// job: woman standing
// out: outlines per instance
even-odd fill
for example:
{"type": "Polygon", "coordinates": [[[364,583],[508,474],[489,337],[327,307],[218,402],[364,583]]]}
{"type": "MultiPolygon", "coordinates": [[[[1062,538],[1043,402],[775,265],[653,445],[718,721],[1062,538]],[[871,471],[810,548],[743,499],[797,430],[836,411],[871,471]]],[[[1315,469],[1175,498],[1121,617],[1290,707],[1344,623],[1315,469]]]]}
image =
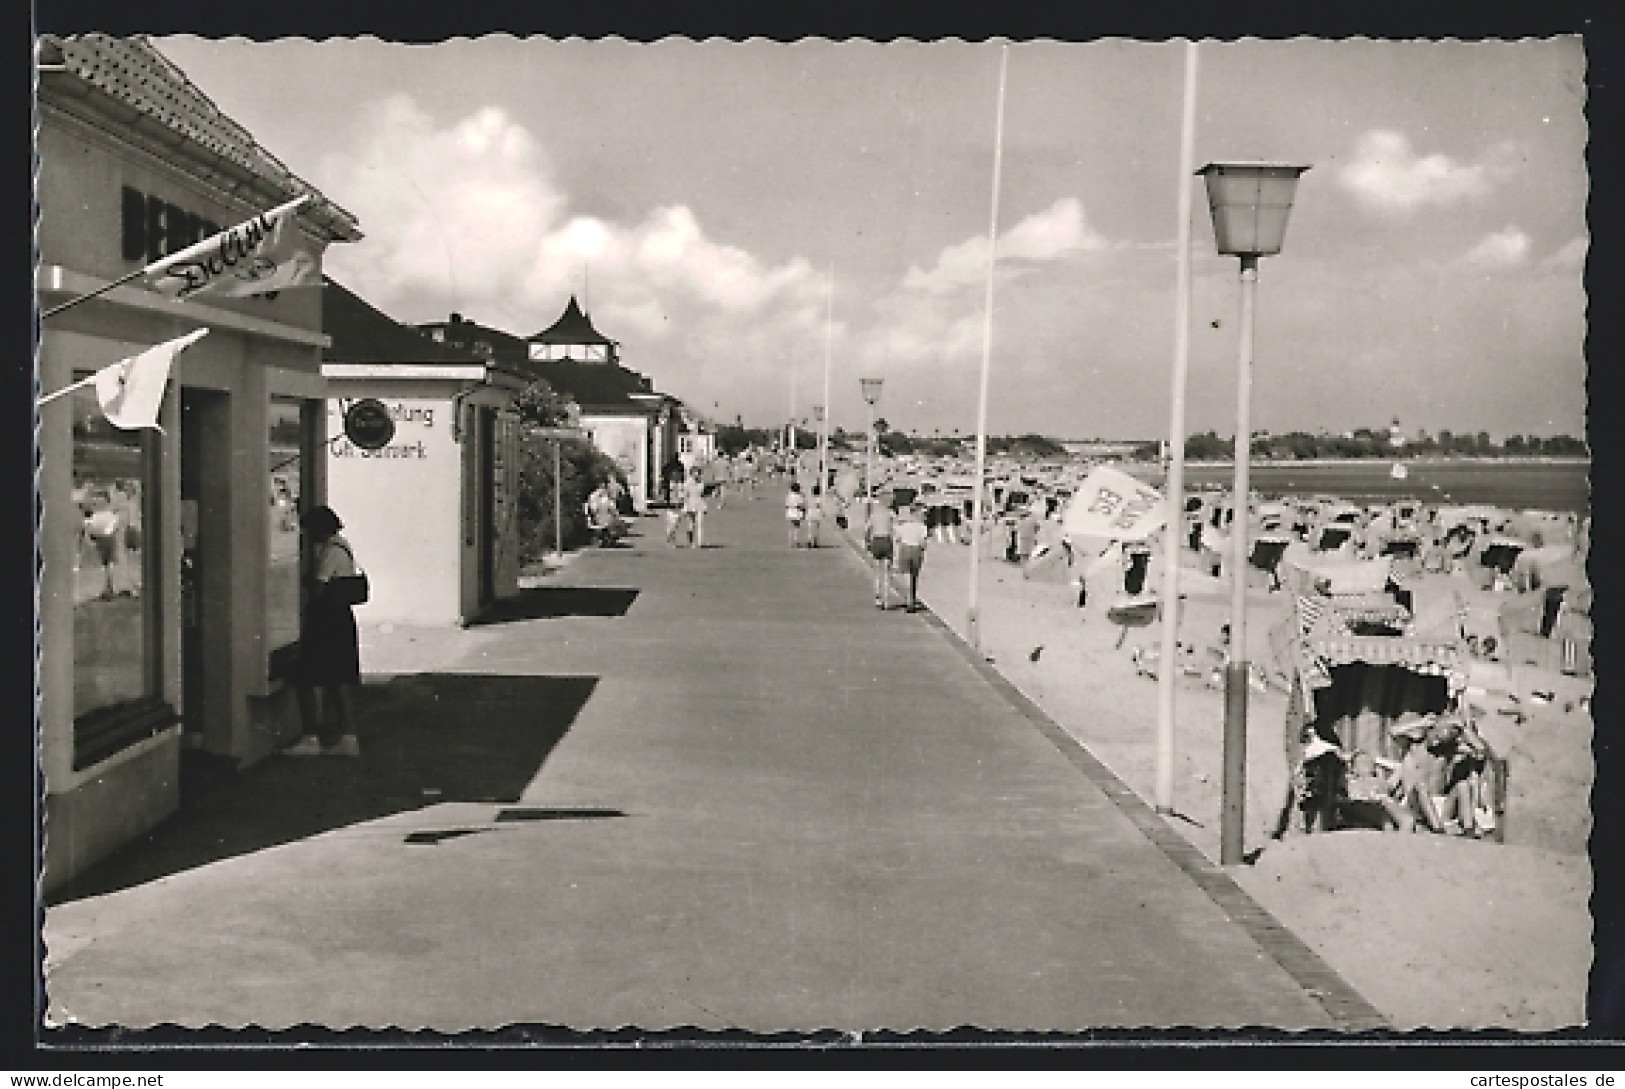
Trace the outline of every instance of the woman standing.
{"type": "Polygon", "coordinates": [[[792,549],[801,545],[800,535],[802,526],[807,514],[808,507],[806,498],[802,495],[799,482],[791,481],[785,500],[785,514],[787,525],[788,544],[792,549]]]}
{"type": "Polygon", "coordinates": [[[688,528],[691,547],[703,548],[703,524],[707,506],[705,495],[706,488],[700,467],[697,465],[691,468],[688,480],[683,486],[682,513],[688,528]]]}
{"type": "Polygon", "coordinates": [[[343,524],[329,507],[319,506],[305,512],[299,524],[316,551],[302,616],[298,658],[293,676],[304,734],[300,740],[283,752],[296,756],[319,755],[360,756],[355,730],[352,690],[360,684],[358,631],[352,608],[358,572],[350,545],[338,534],[343,524]]]}

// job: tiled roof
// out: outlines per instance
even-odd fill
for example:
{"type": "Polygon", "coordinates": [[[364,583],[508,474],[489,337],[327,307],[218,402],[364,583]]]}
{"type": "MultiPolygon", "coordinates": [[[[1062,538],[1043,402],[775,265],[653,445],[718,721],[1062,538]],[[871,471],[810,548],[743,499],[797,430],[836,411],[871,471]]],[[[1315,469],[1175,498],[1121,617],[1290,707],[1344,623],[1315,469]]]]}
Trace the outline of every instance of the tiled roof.
{"type": "Polygon", "coordinates": [[[474,352],[478,355],[510,365],[524,365],[528,359],[528,349],[524,340],[507,332],[466,319],[454,313],[448,322],[420,323],[416,328],[428,335],[439,334],[438,339],[447,344],[474,352]]]}
{"type": "Polygon", "coordinates": [[[256,141],[250,133],[224,113],[145,37],[118,38],[99,33],[73,36],[42,35],[39,46],[39,65],[44,72],[66,72],[129,108],[266,183],[289,198],[308,193],[317,199],[311,212],[324,211],[319,217],[336,237],[351,239],[361,238],[355,218],[320,194],[256,141]]]}
{"type": "Polygon", "coordinates": [[[594,344],[611,345],[615,343],[597,331],[590,319],[579,307],[576,298],[572,295],[564,312],[551,327],[527,338],[531,342],[555,344],[594,344]]]}
{"type": "Polygon", "coordinates": [[[331,345],[322,351],[324,362],[365,364],[372,363],[420,364],[427,363],[476,363],[484,361],[473,352],[436,342],[414,328],[397,322],[330,278],[324,278],[322,304],[323,331],[331,338],[331,345]]]}
{"type": "Polygon", "coordinates": [[[648,379],[634,371],[613,365],[567,361],[528,361],[520,367],[529,377],[543,379],[557,392],[572,397],[583,411],[604,410],[633,412],[656,411],[660,405],[652,400],[646,404],[630,394],[655,394],[648,379]]]}
{"type": "Polygon", "coordinates": [[[661,402],[650,399],[663,396],[666,402],[677,403],[676,399],[660,394],[646,376],[616,363],[530,360],[527,340],[454,314],[449,321],[417,325],[417,329],[430,336],[438,332],[446,344],[482,353],[474,345],[482,343],[490,346],[490,358],[505,364],[508,369],[532,378],[545,380],[556,392],[574,399],[583,411],[639,413],[658,411],[661,402]],[[634,398],[633,393],[651,396],[634,398]]]}

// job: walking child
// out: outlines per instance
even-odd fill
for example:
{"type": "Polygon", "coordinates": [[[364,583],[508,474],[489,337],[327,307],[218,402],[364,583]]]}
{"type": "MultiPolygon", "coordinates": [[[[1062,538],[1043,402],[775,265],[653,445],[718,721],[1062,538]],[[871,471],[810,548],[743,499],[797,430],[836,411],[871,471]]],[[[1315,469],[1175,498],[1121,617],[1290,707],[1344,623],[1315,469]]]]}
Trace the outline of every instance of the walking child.
{"type": "Polygon", "coordinates": [[[824,511],[824,505],[821,486],[813,484],[807,504],[805,519],[806,547],[813,548],[819,547],[819,540],[824,511]]]}
{"type": "Polygon", "coordinates": [[[789,547],[795,548],[801,545],[800,535],[802,526],[807,514],[807,502],[801,492],[799,483],[792,481],[785,499],[785,513],[789,547]]]}

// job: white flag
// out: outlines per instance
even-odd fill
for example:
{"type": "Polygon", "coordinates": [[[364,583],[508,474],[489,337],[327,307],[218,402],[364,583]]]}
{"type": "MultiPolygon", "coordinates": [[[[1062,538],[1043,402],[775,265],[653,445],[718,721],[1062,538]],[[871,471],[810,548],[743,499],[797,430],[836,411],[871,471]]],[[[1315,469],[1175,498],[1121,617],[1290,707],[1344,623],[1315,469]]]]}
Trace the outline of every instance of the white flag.
{"type": "Polygon", "coordinates": [[[104,367],[93,376],[94,387],[101,407],[108,421],[118,428],[128,430],[152,428],[162,431],[157,420],[174,357],[181,351],[206,335],[209,330],[204,328],[155,346],[138,355],[104,367]]]}
{"type": "Polygon", "coordinates": [[[319,283],[318,261],[300,237],[294,210],[309,198],[307,194],[148,265],[142,272],[160,293],[179,300],[203,293],[237,297],[270,293],[296,286],[319,283]]]}
{"type": "Polygon", "coordinates": [[[1167,522],[1167,506],[1160,492],[1123,472],[1101,464],[1092,469],[1080,485],[1066,509],[1063,519],[1064,530],[1073,538],[1090,537],[1120,541],[1144,540],[1167,522]]]}

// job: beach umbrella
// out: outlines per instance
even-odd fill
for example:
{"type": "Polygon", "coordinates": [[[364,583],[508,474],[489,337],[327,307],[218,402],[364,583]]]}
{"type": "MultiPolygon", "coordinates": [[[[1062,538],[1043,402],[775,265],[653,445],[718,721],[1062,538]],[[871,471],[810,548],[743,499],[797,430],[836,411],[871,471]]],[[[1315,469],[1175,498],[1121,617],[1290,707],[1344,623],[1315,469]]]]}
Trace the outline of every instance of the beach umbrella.
{"type": "Polygon", "coordinates": [[[1125,594],[1117,596],[1107,608],[1106,616],[1109,622],[1116,624],[1120,627],[1120,633],[1114,649],[1122,647],[1129,629],[1149,626],[1160,614],[1160,602],[1154,594],[1148,593],[1132,597],[1125,594]]]}

